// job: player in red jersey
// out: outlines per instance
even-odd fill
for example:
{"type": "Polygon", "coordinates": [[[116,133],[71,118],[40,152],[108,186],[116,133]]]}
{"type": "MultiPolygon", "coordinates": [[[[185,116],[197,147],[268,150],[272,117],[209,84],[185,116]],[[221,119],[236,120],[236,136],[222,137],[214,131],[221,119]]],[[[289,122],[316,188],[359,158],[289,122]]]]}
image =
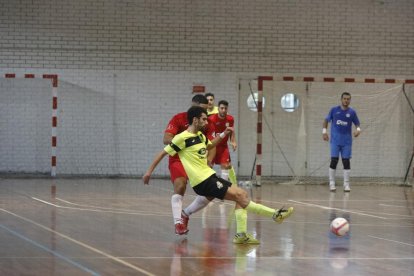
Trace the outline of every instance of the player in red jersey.
{"type": "MultiPolygon", "coordinates": [[[[218,104],[218,109],[219,113],[211,115],[208,118],[210,127],[208,134],[209,139],[213,139],[215,135],[220,133],[224,131],[228,127],[234,127],[234,117],[228,114],[228,107],[229,103],[225,100],[221,100],[218,104]]],[[[220,165],[221,169],[221,177],[226,180],[230,179],[232,183],[237,183],[235,176],[234,170],[231,164],[231,160],[230,155],[228,144],[228,137],[225,137],[216,147],[216,151],[214,159],[210,160],[213,165],[215,164],[220,165]],[[230,171],[232,171],[234,175],[229,177],[230,171]]],[[[234,152],[237,148],[237,146],[235,134],[234,132],[230,137],[230,143],[234,152]]]]}
{"type": "MultiPolygon", "coordinates": [[[[177,153],[174,157],[169,156],[169,168],[171,180],[174,186],[174,193],[171,198],[171,203],[173,216],[175,227],[175,234],[180,235],[186,234],[189,231],[187,227],[188,225],[189,215],[205,207],[210,202],[204,196],[197,196],[193,202],[186,208],[182,210],[183,197],[185,193],[188,179],[187,175],[177,153]]],[[[182,132],[188,128],[187,112],[183,112],[175,115],[169,122],[164,132],[163,144],[167,145],[170,144],[174,136],[182,132]]],[[[208,105],[208,100],[203,94],[197,94],[192,99],[192,106],[200,106],[206,109],[208,105]]]]}
{"type": "Polygon", "coordinates": [[[205,95],[208,101],[208,106],[207,108],[208,116],[219,113],[218,112],[218,107],[214,105],[214,103],[215,97],[213,93],[206,93],[205,95]]]}
{"type": "MultiPolygon", "coordinates": [[[[209,161],[212,166],[215,164],[220,165],[221,169],[221,178],[230,181],[232,184],[237,185],[237,181],[235,172],[231,162],[230,154],[228,144],[228,138],[227,136],[223,139],[215,146],[215,156],[209,156],[209,161]]],[[[211,140],[217,135],[223,132],[228,127],[234,127],[234,117],[228,114],[228,109],[229,103],[222,99],[218,104],[218,113],[209,116],[208,118],[209,128],[207,134],[211,140]]],[[[245,215],[242,211],[241,206],[236,203],[235,209],[236,225],[237,233],[232,242],[237,244],[241,243],[256,244],[261,243],[253,235],[247,232],[247,225],[243,216],[245,215]]],[[[237,148],[236,138],[234,131],[230,136],[230,144],[234,152],[237,148]]]]}

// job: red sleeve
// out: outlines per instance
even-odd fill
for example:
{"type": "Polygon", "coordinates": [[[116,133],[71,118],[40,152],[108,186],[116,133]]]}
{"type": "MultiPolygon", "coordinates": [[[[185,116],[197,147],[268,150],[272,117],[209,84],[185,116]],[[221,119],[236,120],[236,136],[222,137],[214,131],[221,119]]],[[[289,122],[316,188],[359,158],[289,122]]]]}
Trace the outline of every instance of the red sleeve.
{"type": "Polygon", "coordinates": [[[170,133],[174,135],[178,134],[179,130],[179,122],[178,117],[177,115],[173,116],[171,120],[169,122],[164,132],[166,133],[170,133]]]}
{"type": "Polygon", "coordinates": [[[205,127],[205,132],[206,136],[209,140],[213,140],[215,136],[215,132],[214,123],[213,119],[214,115],[212,115],[208,117],[208,124],[206,128],[205,127]]]}

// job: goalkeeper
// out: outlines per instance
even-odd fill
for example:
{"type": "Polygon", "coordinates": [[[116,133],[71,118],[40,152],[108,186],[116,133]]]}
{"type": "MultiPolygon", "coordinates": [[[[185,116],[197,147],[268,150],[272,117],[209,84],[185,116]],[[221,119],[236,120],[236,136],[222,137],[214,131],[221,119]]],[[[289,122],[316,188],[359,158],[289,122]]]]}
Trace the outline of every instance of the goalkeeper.
{"type": "Polygon", "coordinates": [[[354,133],[354,137],[358,137],[361,133],[359,120],[356,111],[350,107],[351,98],[351,94],[345,91],[341,96],[341,105],[331,108],[323,123],[323,140],[329,141],[329,136],[327,132],[328,123],[331,122],[331,134],[330,145],[331,159],[329,171],[329,187],[331,192],[336,191],[335,180],[336,169],[339,158],[341,156],[343,167],[343,182],[344,192],[350,192],[350,161],[352,154],[352,123],[356,126],[356,130],[354,133]]]}

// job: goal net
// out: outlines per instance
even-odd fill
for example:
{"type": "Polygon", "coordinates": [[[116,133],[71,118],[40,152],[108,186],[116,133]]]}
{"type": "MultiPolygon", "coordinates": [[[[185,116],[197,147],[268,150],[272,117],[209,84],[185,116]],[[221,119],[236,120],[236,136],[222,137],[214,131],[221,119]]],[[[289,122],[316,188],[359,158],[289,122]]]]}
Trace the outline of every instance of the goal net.
{"type": "MultiPolygon", "coordinates": [[[[361,123],[362,134],[353,140],[353,144],[351,164],[351,183],[382,183],[403,184],[408,176],[412,176],[411,162],[414,143],[413,135],[414,121],[414,113],[412,109],[414,86],[405,84],[326,82],[317,82],[269,81],[264,83],[263,94],[266,102],[263,112],[263,131],[262,177],[264,181],[269,178],[273,181],[292,183],[327,183],[330,160],[330,153],[329,142],[322,140],[322,122],[332,107],[340,104],[340,95],[346,91],[352,94],[351,107],[356,110],[361,123]],[[283,96],[291,92],[297,96],[298,104],[296,109],[282,108],[281,103],[283,96]]],[[[254,160],[247,158],[247,163],[240,162],[240,175],[249,175],[248,168],[254,160]]],[[[249,120],[257,116],[250,114],[246,115],[249,111],[241,109],[239,118],[249,120]]],[[[254,91],[243,89],[240,96],[241,106],[243,101],[254,91]]],[[[342,164],[340,160],[337,167],[338,185],[342,180],[342,164]]],[[[240,153],[239,161],[248,155],[246,151],[240,153]]],[[[239,141],[248,132],[241,133],[239,141]]],[[[243,132],[242,124],[239,132],[243,132]]]]}

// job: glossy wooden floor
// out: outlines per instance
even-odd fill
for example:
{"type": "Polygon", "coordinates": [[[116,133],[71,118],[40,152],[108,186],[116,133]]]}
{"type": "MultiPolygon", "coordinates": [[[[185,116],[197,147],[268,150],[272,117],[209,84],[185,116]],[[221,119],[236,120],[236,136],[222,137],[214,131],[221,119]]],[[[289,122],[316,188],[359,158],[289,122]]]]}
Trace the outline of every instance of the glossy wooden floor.
{"type": "MultiPolygon", "coordinates": [[[[388,186],[353,186],[350,194],[345,194],[340,190],[335,193],[330,193],[327,186],[315,185],[266,185],[248,190],[254,200],[273,207],[294,206],[296,211],[293,216],[280,225],[266,218],[249,215],[248,228],[263,242],[257,246],[233,245],[231,241],[235,231],[235,223],[232,219],[233,203],[212,202],[207,208],[192,216],[189,223],[190,233],[185,237],[177,237],[174,233],[170,205],[172,185],[166,180],[153,180],[150,186],[144,186],[140,180],[118,179],[0,179],[0,275],[400,275],[414,275],[414,193],[412,188],[388,186]],[[351,223],[350,235],[339,239],[328,232],[330,221],[336,217],[346,217],[351,223]]],[[[184,203],[189,204],[194,197],[194,193],[189,186],[184,203]]]]}

